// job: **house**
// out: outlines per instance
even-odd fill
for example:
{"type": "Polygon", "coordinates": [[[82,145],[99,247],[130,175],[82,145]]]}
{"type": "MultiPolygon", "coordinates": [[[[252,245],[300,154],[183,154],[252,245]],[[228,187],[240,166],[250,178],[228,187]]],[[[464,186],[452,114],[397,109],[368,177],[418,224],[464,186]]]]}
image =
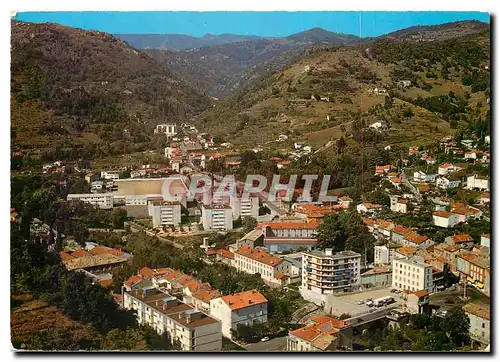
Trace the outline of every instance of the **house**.
{"type": "Polygon", "coordinates": [[[233,331],[237,330],[237,325],[252,325],[256,323],[267,323],[268,309],[268,301],[259,291],[254,290],[250,291],[246,291],[230,295],[224,296],[210,300],[210,315],[221,322],[222,328],[222,335],[229,339],[233,338],[233,331]]]}
{"type": "Polygon", "coordinates": [[[489,191],[489,179],[487,178],[479,178],[478,175],[475,175],[467,177],[467,184],[466,188],[471,190],[476,189],[484,191],[489,191]]]}
{"type": "Polygon", "coordinates": [[[470,152],[465,152],[464,157],[464,159],[469,160],[476,160],[477,156],[477,155],[476,151],[468,151],[470,152]]]}
{"type": "Polygon", "coordinates": [[[290,331],[287,340],[287,351],[292,352],[321,352],[343,351],[352,349],[352,324],[326,315],[311,317],[311,324],[299,329],[290,331]]]}
{"type": "Polygon", "coordinates": [[[233,266],[235,257],[234,253],[226,249],[218,249],[216,253],[216,260],[224,263],[228,265],[233,266]]]}
{"type": "Polygon", "coordinates": [[[380,175],[387,174],[392,171],[395,170],[396,170],[396,166],[392,165],[379,165],[375,166],[376,170],[375,171],[375,175],[380,175]]]}
{"type": "Polygon", "coordinates": [[[222,344],[221,323],[215,319],[188,305],[182,302],[176,298],[151,286],[146,288],[123,292],[123,308],[136,311],[137,320],[140,325],[149,325],[160,335],[166,334],[172,343],[176,340],[180,345],[182,351],[208,352],[221,350],[222,344]]]}
{"type": "Polygon", "coordinates": [[[205,289],[201,288],[192,294],[191,300],[191,304],[197,309],[205,313],[210,314],[210,301],[218,298],[222,296],[219,291],[211,289],[205,289]]]}
{"type": "Polygon", "coordinates": [[[457,245],[464,249],[472,247],[474,242],[473,238],[468,234],[456,234],[445,238],[445,242],[448,244],[453,245],[457,245]]]}
{"type": "Polygon", "coordinates": [[[380,120],[369,125],[369,128],[373,129],[380,132],[389,130],[388,129],[388,123],[384,120],[380,120]]]}
{"type": "Polygon", "coordinates": [[[447,211],[435,211],[433,214],[433,221],[435,226],[437,226],[447,228],[454,227],[455,225],[459,223],[457,215],[449,212],[447,211]]]}
{"type": "Polygon", "coordinates": [[[415,232],[409,232],[404,235],[405,237],[405,243],[410,246],[422,248],[426,248],[433,244],[432,240],[426,236],[420,235],[415,232]]]}
{"type": "Polygon", "coordinates": [[[435,174],[429,174],[422,171],[418,171],[414,172],[413,178],[415,182],[433,182],[436,178],[437,175],[435,174]]]}
{"type": "Polygon", "coordinates": [[[178,132],[177,129],[178,125],[169,123],[167,124],[158,124],[154,130],[154,134],[163,134],[169,137],[175,136],[178,132]]]}
{"type": "Polygon", "coordinates": [[[234,252],[234,261],[233,266],[238,270],[250,274],[259,274],[264,281],[271,284],[283,285],[283,278],[287,271],[282,259],[268,253],[262,248],[250,248],[244,246],[234,252]]]}
{"type": "Polygon", "coordinates": [[[360,284],[361,288],[369,288],[388,287],[392,285],[392,271],[390,266],[382,266],[380,267],[375,267],[364,272],[360,276],[360,284]]]}
{"type": "Polygon", "coordinates": [[[381,210],[383,208],[382,205],[369,203],[361,203],[363,204],[358,204],[356,208],[358,213],[367,213],[374,214],[381,210]]]}
{"type": "Polygon", "coordinates": [[[437,162],[436,161],[434,158],[430,157],[423,157],[422,160],[427,161],[425,162],[429,165],[433,165],[437,162]]]}
{"type": "Polygon", "coordinates": [[[450,163],[446,163],[441,165],[438,167],[438,175],[446,175],[449,173],[455,172],[461,170],[461,168],[450,163]]]}
{"type": "Polygon", "coordinates": [[[95,174],[91,172],[88,172],[85,177],[85,181],[90,184],[91,183],[99,179],[99,175],[95,174]]]}
{"type": "Polygon", "coordinates": [[[456,261],[456,271],[462,276],[466,278],[467,282],[484,291],[490,285],[486,285],[489,278],[490,270],[490,258],[488,254],[480,250],[477,249],[470,252],[463,252],[458,255],[456,261]]]}
{"type": "Polygon", "coordinates": [[[490,143],[490,135],[486,136],[485,135],[484,142],[489,145],[490,143]]]}
{"type": "Polygon", "coordinates": [[[407,312],[411,314],[422,314],[424,311],[424,307],[429,304],[429,290],[423,290],[413,291],[405,290],[403,294],[403,309],[407,312]]]}
{"type": "Polygon", "coordinates": [[[415,256],[419,250],[415,246],[405,245],[393,252],[393,256],[392,259],[393,261],[397,259],[403,259],[415,256]]]}
{"type": "Polygon", "coordinates": [[[486,345],[490,345],[490,305],[485,303],[477,302],[473,302],[468,304],[467,304],[462,308],[469,318],[470,325],[469,330],[469,334],[472,339],[486,345]]]}
{"type": "Polygon", "coordinates": [[[490,247],[490,234],[485,234],[481,236],[481,245],[487,248],[487,249],[489,253],[490,247]]]}
{"type": "Polygon", "coordinates": [[[280,142],[288,140],[288,136],[283,134],[282,134],[278,136],[278,141],[280,141],[280,142]]]}
{"type": "Polygon", "coordinates": [[[410,257],[412,258],[400,259],[394,259],[392,265],[393,274],[392,275],[392,287],[399,290],[416,291],[425,290],[432,293],[433,285],[432,266],[424,263],[422,258],[416,257],[410,257]]]}
{"type": "Polygon", "coordinates": [[[390,210],[394,212],[402,213],[406,214],[408,210],[407,209],[408,201],[404,199],[399,199],[398,196],[391,196],[390,199],[390,210]]]}
{"type": "Polygon", "coordinates": [[[443,176],[436,179],[436,185],[438,188],[445,189],[450,189],[458,187],[460,184],[460,180],[451,178],[449,177],[443,176]]]}
{"type": "Polygon", "coordinates": [[[399,188],[402,184],[402,180],[398,177],[394,177],[390,178],[390,180],[391,184],[397,188],[399,188]]]}

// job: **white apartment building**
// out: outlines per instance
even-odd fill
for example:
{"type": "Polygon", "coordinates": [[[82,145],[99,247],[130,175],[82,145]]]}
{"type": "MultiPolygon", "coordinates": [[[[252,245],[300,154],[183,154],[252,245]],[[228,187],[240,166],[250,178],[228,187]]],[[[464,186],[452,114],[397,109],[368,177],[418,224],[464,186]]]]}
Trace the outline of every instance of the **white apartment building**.
{"type": "Polygon", "coordinates": [[[166,332],[171,342],[176,341],[180,343],[182,351],[191,351],[200,352],[217,351],[221,350],[222,346],[221,323],[213,318],[182,302],[176,298],[158,290],[154,287],[146,287],[146,288],[123,292],[123,305],[124,309],[131,309],[137,311],[137,320],[139,324],[146,324],[152,327],[160,335],[166,332]]]}
{"type": "Polygon", "coordinates": [[[270,283],[281,284],[281,278],[288,272],[287,267],[283,260],[266,252],[263,248],[259,248],[242,247],[234,252],[234,267],[239,270],[249,274],[254,274],[259,273],[262,279],[270,283]]]}
{"type": "Polygon", "coordinates": [[[469,189],[478,189],[484,191],[489,191],[489,180],[486,178],[480,178],[476,175],[471,176],[467,177],[467,184],[466,188],[469,189]]]}
{"type": "Polygon", "coordinates": [[[459,171],[461,168],[450,163],[446,163],[444,164],[439,166],[438,169],[438,174],[441,175],[445,175],[449,173],[459,171]]]}
{"type": "Polygon", "coordinates": [[[233,215],[233,219],[238,219],[239,217],[243,218],[246,216],[257,218],[259,215],[259,197],[249,197],[244,199],[242,198],[230,198],[230,205],[232,209],[233,215]]]}
{"type": "Polygon", "coordinates": [[[415,291],[426,290],[430,293],[433,289],[433,283],[432,266],[424,263],[422,258],[412,257],[413,258],[399,259],[394,259],[392,263],[393,268],[392,281],[392,287],[400,290],[415,291]]]}
{"type": "Polygon", "coordinates": [[[152,219],[153,227],[157,228],[169,225],[179,225],[181,222],[181,204],[177,202],[156,201],[154,202],[150,202],[148,206],[148,212],[152,219]]]}
{"type": "Polygon", "coordinates": [[[315,250],[302,253],[302,277],[301,294],[304,299],[312,301],[317,300],[322,300],[324,295],[332,294],[336,292],[356,289],[360,283],[360,265],[361,255],[352,251],[345,251],[333,253],[331,248],[324,251],[315,250]]]}
{"type": "Polygon", "coordinates": [[[113,180],[117,180],[121,177],[120,176],[121,171],[117,170],[111,170],[107,171],[101,171],[101,178],[104,179],[113,180]]]}
{"type": "Polygon", "coordinates": [[[239,293],[210,300],[210,315],[221,322],[222,326],[222,335],[228,338],[232,338],[232,330],[236,330],[239,324],[250,325],[257,323],[267,323],[268,309],[267,300],[259,291],[246,291],[239,293]]]}
{"type": "Polygon", "coordinates": [[[164,134],[167,136],[173,136],[177,134],[177,125],[175,124],[161,124],[157,125],[154,131],[154,134],[164,134]]]}
{"type": "Polygon", "coordinates": [[[470,323],[469,332],[472,339],[480,342],[489,346],[490,342],[490,307],[489,305],[477,303],[473,302],[468,304],[463,307],[463,309],[469,318],[470,323]]]}
{"type": "Polygon", "coordinates": [[[233,225],[232,210],[229,205],[214,205],[210,206],[202,205],[201,208],[202,213],[201,216],[201,223],[203,226],[204,230],[229,230],[233,229],[233,225]]]}
{"type": "Polygon", "coordinates": [[[91,204],[97,206],[102,209],[109,209],[113,208],[113,193],[93,193],[89,194],[67,194],[67,201],[80,201],[91,204]]]}

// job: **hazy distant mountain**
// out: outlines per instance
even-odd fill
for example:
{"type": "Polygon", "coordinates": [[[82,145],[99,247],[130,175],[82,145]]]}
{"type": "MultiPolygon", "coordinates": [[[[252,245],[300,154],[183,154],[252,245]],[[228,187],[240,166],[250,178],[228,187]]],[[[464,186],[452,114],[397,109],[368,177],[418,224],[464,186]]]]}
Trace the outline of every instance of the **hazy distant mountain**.
{"type": "Polygon", "coordinates": [[[325,30],[321,28],[315,28],[285,37],[285,39],[298,42],[317,43],[328,43],[338,45],[342,44],[343,45],[352,44],[358,41],[359,39],[358,37],[353,35],[336,33],[325,30]]]}
{"type": "Polygon", "coordinates": [[[226,34],[217,35],[211,34],[207,34],[202,37],[197,37],[181,34],[114,34],[115,37],[124,41],[137,49],[155,49],[178,50],[183,50],[208,46],[215,46],[223,44],[262,39],[261,37],[252,35],[248,36],[244,35],[226,34]]]}

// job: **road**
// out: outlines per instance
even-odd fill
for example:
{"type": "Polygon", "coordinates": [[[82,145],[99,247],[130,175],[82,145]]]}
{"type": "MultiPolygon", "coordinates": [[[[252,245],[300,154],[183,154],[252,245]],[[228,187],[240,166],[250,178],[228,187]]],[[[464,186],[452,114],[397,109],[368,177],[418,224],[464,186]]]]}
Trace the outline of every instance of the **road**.
{"type": "Polygon", "coordinates": [[[383,318],[392,310],[398,307],[395,304],[379,308],[374,312],[360,315],[344,320],[351,323],[352,323],[354,327],[368,323],[375,320],[383,318]]]}
{"type": "Polygon", "coordinates": [[[266,342],[261,342],[253,343],[245,345],[246,351],[257,352],[281,352],[286,351],[287,337],[278,337],[270,340],[266,342]]]}

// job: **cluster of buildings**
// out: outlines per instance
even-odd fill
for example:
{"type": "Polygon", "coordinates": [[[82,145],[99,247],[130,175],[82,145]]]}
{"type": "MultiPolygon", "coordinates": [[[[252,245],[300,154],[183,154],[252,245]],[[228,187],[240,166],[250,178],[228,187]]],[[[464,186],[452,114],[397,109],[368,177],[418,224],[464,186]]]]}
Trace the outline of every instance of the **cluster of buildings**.
{"type": "Polygon", "coordinates": [[[232,338],[239,325],[252,325],[256,323],[266,323],[268,311],[267,300],[260,292],[252,290],[224,296],[218,291],[213,289],[208,283],[202,283],[191,276],[170,268],[153,269],[144,267],[134,276],[125,281],[122,291],[124,308],[137,311],[137,323],[150,325],[160,334],[166,334],[172,342],[176,341],[180,343],[182,351],[217,351],[222,349],[222,337],[232,338]]]}
{"type": "Polygon", "coordinates": [[[92,242],[87,242],[85,248],[69,249],[59,252],[62,263],[68,271],[73,271],[82,272],[104,287],[110,287],[112,283],[112,271],[122,267],[133,256],[118,249],[102,246],[92,242]]]}

